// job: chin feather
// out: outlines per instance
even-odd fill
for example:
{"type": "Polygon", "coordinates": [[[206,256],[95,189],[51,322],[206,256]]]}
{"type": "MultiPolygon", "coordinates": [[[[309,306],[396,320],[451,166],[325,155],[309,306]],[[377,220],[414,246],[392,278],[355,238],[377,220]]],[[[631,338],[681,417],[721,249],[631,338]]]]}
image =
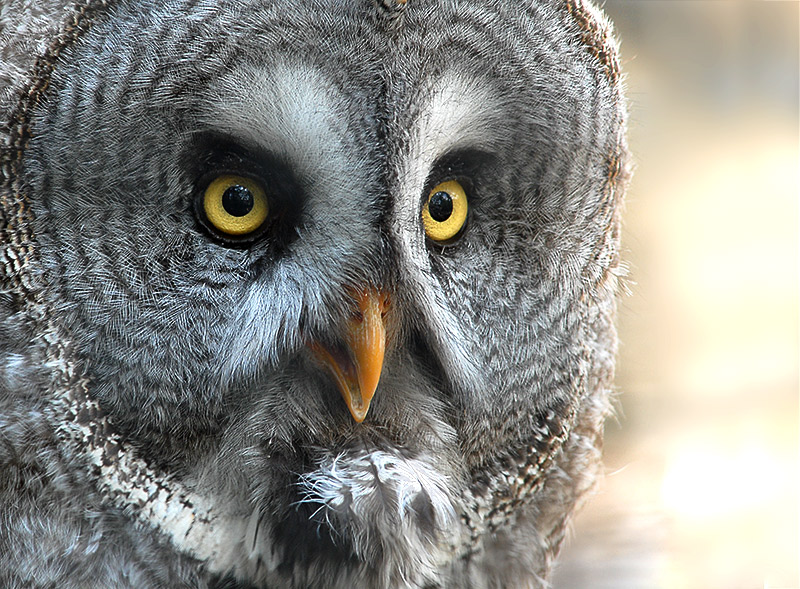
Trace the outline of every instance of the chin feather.
{"type": "Polygon", "coordinates": [[[315,506],[314,517],[320,534],[326,531],[334,542],[347,542],[358,559],[387,585],[416,583],[421,579],[435,580],[437,570],[459,538],[454,502],[448,491],[452,486],[446,478],[432,466],[430,459],[425,456],[410,458],[386,451],[375,451],[370,453],[329,455],[321,460],[317,469],[301,476],[298,483],[301,488],[301,502],[315,506]]]}

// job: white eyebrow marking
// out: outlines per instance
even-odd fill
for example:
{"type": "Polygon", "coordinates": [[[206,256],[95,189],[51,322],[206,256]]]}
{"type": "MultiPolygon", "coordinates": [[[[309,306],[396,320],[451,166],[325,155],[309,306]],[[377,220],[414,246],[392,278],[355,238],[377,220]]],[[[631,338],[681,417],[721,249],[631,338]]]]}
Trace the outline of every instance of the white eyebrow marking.
{"type": "Polygon", "coordinates": [[[432,89],[427,110],[418,120],[412,136],[417,148],[417,161],[426,166],[426,175],[435,160],[450,151],[465,147],[491,151],[491,141],[497,138],[497,129],[503,126],[502,113],[502,102],[494,91],[484,81],[477,79],[466,80],[463,76],[452,74],[443,77],[432,89]]]}
{"type": "Polygon", "coordinates": [[[336,102],[344,100],[329,80],[312,68],[297,64],[277,63],[269,67],[241,66],[228,72],[210,88],[206,111],[200,118],[210,128],[223,129],[246,145],[262,147],[287,158],[299,175],[310,175],[336,177],[353,165],[347,155],[343,139],[347,137],[346,122],[337,113],[346,112],[345,106],[336,102]]]}

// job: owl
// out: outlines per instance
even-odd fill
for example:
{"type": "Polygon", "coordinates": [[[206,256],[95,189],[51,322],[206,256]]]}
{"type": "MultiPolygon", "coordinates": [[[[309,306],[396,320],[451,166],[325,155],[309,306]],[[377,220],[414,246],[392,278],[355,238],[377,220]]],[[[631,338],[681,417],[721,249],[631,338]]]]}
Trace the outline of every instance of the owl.
{"type": "Polygon", "coordinates": [[[518,588],[546,586],[571,516],[599,474],[603,422],[610,410],[616,341],[614,314],[624,266],[619,259],[619,209],[627,178],[626,117],[617,47],[609,21],[585,0],[139,0],[4,0],[0,13],[0,587],[518,588]]]}

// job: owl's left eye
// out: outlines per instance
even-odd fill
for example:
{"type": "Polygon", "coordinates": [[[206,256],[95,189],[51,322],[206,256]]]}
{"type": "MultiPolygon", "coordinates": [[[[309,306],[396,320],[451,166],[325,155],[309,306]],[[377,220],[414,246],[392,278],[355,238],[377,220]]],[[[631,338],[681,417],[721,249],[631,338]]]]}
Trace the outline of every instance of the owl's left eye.
{"type": "Polygon", "coordinates": [[[202,209],[210,226],[217,231],[224,237],[240,238],[250,235],[261,227],[267,219],[269,212],[269,203],[263,187],[256,181],[250,178],[233,175],[220,175],[210,182],[202,195],[202,209]]]}
{"type": "Polygon", "coordinates": [[[458,181],[452,180],[438,184],[431,190],[422,210],[422,219],[427,236],[434,241],[441,243],[447,242],[457,237],[463,228],[467,220],[468,204],[465,190],[458,181]]]}

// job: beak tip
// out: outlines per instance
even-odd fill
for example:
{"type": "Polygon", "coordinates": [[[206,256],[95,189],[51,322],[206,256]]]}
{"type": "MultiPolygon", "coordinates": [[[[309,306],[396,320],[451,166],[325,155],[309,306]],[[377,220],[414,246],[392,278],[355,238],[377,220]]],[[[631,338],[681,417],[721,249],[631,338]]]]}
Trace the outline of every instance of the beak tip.
{"type": "Polygon", "coordinates": [[[356,423],[362,423],[364,420],[366,416],[367,411],[363,411],[363,412],[356,411],[351,408],[350,407],[350,412],[352,417],[356,423]]]}
{"type": "MultiPolygon", "coordinates": [[[[354,420],[358,423],[363,422],[369,410],[372,398],[374,394],[375,387],[368,389],[362,388],[359,390],[349,390],[347,395],[343,395],[347,406],[354,420]]],[[[377,382],[374,384],[377,386],[377,382]]]]}

